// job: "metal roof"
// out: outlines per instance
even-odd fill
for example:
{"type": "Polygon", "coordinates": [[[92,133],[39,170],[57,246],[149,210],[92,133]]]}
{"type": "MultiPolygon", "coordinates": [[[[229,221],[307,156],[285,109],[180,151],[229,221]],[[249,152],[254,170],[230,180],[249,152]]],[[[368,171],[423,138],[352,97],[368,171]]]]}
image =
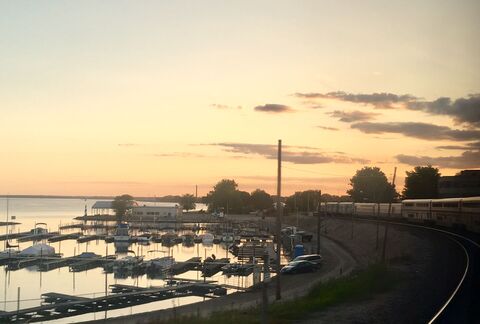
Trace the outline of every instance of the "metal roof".
{"type": "Polygon", "coordinates": [[[113,201],[97,201],[93,204],[92,209],[112,209],[112,205],[113,201]]]}

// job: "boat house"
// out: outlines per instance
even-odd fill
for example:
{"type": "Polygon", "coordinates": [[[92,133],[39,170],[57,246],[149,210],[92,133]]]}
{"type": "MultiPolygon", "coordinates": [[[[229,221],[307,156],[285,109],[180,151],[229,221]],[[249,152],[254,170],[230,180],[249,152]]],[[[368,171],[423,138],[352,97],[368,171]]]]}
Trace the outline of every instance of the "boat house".
{"type": "Polygon", "coordinates": [[[136,206],[132,208],[132,216],[139,219],[148,220],[158,221],[167,220],[175,220],[182,215],[182,207],[177,204],[169,204],[171,205],[151,206],[144,205],[142,206],[136,206]]]}

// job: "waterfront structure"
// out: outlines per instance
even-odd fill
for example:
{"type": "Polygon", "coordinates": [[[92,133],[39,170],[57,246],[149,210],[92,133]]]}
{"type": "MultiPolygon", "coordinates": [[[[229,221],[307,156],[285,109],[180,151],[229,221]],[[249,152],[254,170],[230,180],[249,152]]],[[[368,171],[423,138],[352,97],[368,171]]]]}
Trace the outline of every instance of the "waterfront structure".
{"type": "Polygon", "coordinates": [[[112,205],[113,201],[96,201],[92,206],[91,208],[93,216],[94,215],[110,215],[111,211],[114,214],[112,205]]]}
{"type": "Polygon", "coordinates": [[[450,198],[471,197],[480,196],[480,170],[464,170],[454,176],[444,176],[440,177],[438,185],[439,198],[450,198]]]}
{"type": "Polygon", "coordinates": [[[168,206],[149,206],[145,205],[141,206],[136,206],[132,208],[132,216],[139,219],[153,219],[158,221],[165,220],[175,220],[182,215],[182,207],[177,204],[173,204],[168,206]]]}

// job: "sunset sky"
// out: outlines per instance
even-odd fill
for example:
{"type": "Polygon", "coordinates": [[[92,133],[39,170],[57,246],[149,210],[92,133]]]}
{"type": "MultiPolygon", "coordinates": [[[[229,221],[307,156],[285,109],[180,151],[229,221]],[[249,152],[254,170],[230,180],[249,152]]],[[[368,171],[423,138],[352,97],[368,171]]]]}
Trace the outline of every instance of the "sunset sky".
{"type": "Polygon", "coordinates": [[[193,193],[197,183],[200,195],[206,194],[217,181],[223,178],[235,179],[242,190],[264,189],[273,194],[275,190],[277,140],[282,139],[284,145],[283,194],[310,188],[333,194],[345,194],[350,177],[362,166],[379,166],[391,180],[394,168],[398,167],[398,190],[402,189],[405,172],[417,165],[431,164],[440,168],[442,175],[452,175],[463,169],[480,168],[480,0],[366,1],[123,1],[119,0],[39,1],[0,1],[0,194],[114,195],[124,193],[141,196],[193,193]]]}

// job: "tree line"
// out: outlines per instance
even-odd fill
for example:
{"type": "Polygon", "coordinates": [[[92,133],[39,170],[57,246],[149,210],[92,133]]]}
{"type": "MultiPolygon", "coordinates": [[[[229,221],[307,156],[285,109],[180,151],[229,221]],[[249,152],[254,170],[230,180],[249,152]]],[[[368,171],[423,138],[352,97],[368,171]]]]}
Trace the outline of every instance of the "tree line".
{"type": "MultiPolygon", "coordinates": [[[[406,172],[405,184],[401,194],[397,192],[395,185],[388,180],[385,174],[379,167],[367,167],[357,170],[350,180],[350,188],[345,196],[339,196],[327,194],[322,194],[320,190],[308,190],[296,192],[292,195],[281,198],[287,212],[309,212],[317,210],[320,202],[341,201],[376,203],[387,203],[397,201],[401,198],[408,199],[438,198],[438,182],[441,175],[438,169],[431,166],[417,166],[412,170],[406,172]]],[[[193,194],[185,194],[181,196],[171,196],[187,211],[195,209],[195,203],[200,202],[207,204],[210,212],[222,211],[228,214],[242,214],[260,211],[267,214],[274,211],[274,197],[261,188],[250,192],[239,190],[235,180],[223,179],[218,182],[206,196],[197,200],[193,194]]],[[[132,207],[134,198],[129,195],[116,196],[112,204],[117,216],[124,215],[128,209],[132,207]]]]}

